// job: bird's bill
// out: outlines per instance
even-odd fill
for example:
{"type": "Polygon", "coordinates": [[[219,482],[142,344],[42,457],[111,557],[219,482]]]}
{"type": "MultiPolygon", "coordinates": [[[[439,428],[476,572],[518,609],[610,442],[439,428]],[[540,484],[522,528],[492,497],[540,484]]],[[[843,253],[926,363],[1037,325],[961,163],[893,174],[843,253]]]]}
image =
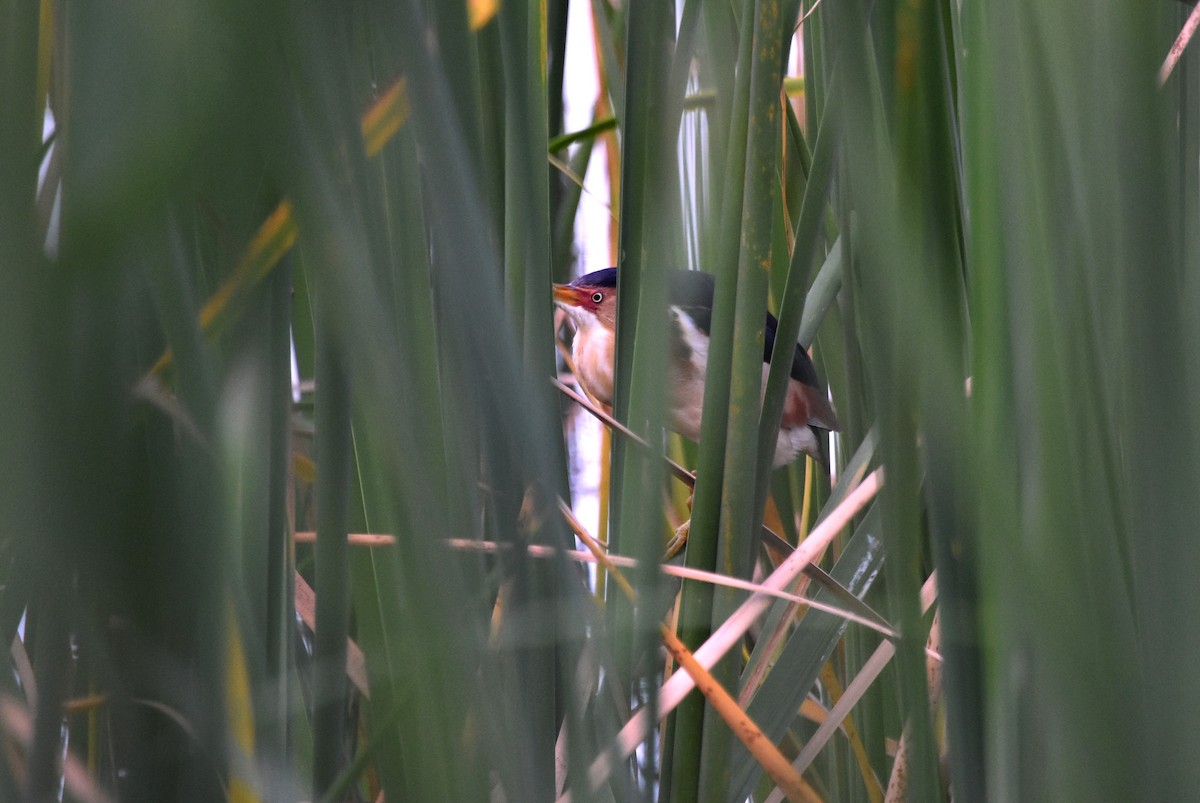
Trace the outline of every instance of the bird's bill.
{"type": "Polygon", "coordinates": [[[575,307],[581,306],[584,295],[582,291],[570,285],[558,284],[553,284],[553,297],[555,302],[564,306],[575,307]]]}

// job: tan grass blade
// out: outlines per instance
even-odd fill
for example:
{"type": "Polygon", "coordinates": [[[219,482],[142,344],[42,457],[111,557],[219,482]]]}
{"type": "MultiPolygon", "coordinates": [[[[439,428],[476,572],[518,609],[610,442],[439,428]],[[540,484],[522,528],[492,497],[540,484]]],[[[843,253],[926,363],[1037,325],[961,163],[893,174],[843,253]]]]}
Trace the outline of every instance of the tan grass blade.
{"type": "Polygon", "coordinates": [[[382,93],[363,116],[361,126],[365,150],[368,157],[372,157],[379,153],[383,147],[399,130],[407,121],[411,111],[407,98],[405,78],[401,77],[382,93]]]}
{"type": "Polygon", "coordinates": [[[660,630],[664,644],[675,660],[726,723],[775,782],[785,790],[789,800],[805,803],[818,803],[821,799],[815,792],[792,767],[785,757],[723,687],[698,663],[693,655],[671,630],[664,626],[660,630]]]}
{"type": "Polygon", "coordinates": [[[1190,13],[1184,25],[1166,57],[1158,73],[1158,86],[1162,87],[1166,82],[1200,24],[1200,4],[1197,4],[1190,13]]]}
{"type": "Polygon", "coordinates": [[[582,540],[597,563],[601,566],[612,576],[628,599],[632,601],[638,596],[632,586],[619,570],[603,546],[594,538],[574,515],[572,510],[563,500],[559,498],[559,506],[563,516],[575,534],[582,540]]]}
{"type": "MultiPolygon", "coordinates": [[[[391,546],[396,543],[395,536],[390,534],[360,533],[351,533],[346,536],[350,546],[367,547],[380,547],[391,546]]],[[[294,543],[315,543],[316,537],[315,531],[297,531],[294,535],[294,543]]]]}
{"type": "MultiPolygon", "coordinates": [[[[910,728],[906,725],[898,745],[891,777],[889,781],[885,803],[902,803],[908,798],[907,769],[907,754],[910,728]]],[[[931,708],[936,710],[939,703],[941,686],[941,663],[927,662],[928,684],[928,691],[931,708]]],[[[927,646],[931,648],[940,648],[940,611],[935,614],[927,641],[927,646]]]]}
{"type": "MultiPolygon", "coordinates": [[[[347,645],[347,676],[363,696],[370,699],[370,692],[363,650],[350,638],[347,645]]],[[[295,610],[307,626],[315,631],[316,622],[315,611],[315,592],[298,572],[294,574],[295,592],[295,610]]]]}
{"type": "MultiPolygon", "coordinates": [[[[83,765],[75,755],[68,751],[64,756],[62,769],[64,786],[69,796],[83,803],[115,803],[114,799],[96,784],[83,765]]],[[[28,751],[32,740],[33,726],[32,718],[27,709],[14,699],[6,696],[0,700],[0,719],[7,734],[28,751]]]]}
{"type": "Polygon", "coordinates": [[[468,20],[470,30],[477,31],[484,27],[495,17],[499,10],[500,4],[499,0],[467,0],[468,20]]]}
{"type": "Polygon", "coordinates": [[[885,803],[902,803],[907,800],[907,757],[909,737],[909,728],[906,727],[899,741],[893,764],[893,770],[890,777],[886,794],[885,803]]]}

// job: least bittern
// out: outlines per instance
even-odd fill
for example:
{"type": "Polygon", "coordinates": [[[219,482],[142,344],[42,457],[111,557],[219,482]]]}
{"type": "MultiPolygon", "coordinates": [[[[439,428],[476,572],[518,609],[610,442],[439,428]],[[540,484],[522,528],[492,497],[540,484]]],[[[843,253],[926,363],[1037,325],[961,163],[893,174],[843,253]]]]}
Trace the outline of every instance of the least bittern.
{"type": "MultiPolygon", "coordinates": [[[[668,295],[669,329],[668,409],[669,427],[695,442],[700,436],[715,281],[712,275],[694,271],[678,271],[669,275],[668,295]]],[[[617,270],[610,268],[587,274],[566,285],[554,285],[554,301],[565,310],[576,326],[572,354],[578,383],[594,398],[612,407],[617,288],[617,270]]],[[[798,345],[794,350],[785,404],[773,462],[775,467],[787,465],[804,452],[822,460],[818,430],[838,430],[838,422],[806,351],[798,345]]],[[[766,312],[763,374],[764,390],[777,328],[777,319],[766,312]]]]}

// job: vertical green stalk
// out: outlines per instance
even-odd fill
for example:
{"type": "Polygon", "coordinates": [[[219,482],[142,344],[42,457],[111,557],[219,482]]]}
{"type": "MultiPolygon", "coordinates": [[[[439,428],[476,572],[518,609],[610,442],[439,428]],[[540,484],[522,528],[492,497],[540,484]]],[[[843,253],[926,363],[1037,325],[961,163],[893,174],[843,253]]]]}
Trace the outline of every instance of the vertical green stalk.
{"type": "MultiPolygon", "coordinates": [[[[366,86],[353,53],[354,34],[352,7],[332,6],[312,7],[286,6],[279,9],[284,62],[295,73],[276,76],[283,99],[270,133],[282,141],[280,162],[282,186],[293,201],[310,285],[313,316],[315,400],[314,435],[316,527],[315,564],[316,619],[313,678],[313,796],[320,797],[332,786],[348,759],[346,652],[350,613],[350,593],[347,536],[349,530],[353,461],[351,387],[361,387],[361,344],[368,342],[353,325],[357,319],[346,312],[352,303],[359,317],[379,321],[377,294],[370,306],[359,300],[374,284],[370,269],[375,251],[374,230],[362,226],[367,217],[365,160],[356,108],[366,86]]],[[[376,337],[385,338],[386,327],[376,322],[376,337]]]]}
{"type": "MultiPolygon", "coordinates": [[[[977,532],[966,500],[977,492],[975,465],[966,447],[971,431],[964,387],[971,370],[967,360],[969,345],[962,247],[960,145],[956,111],[956,68],[947,7],[940,2],[904,7],[898,17],[900,50],[897,101],[898,180],[901,229],[912,236],[914,246],[905,279],[891,291],[900,308],[896,316],[913,333],[904,338],[923,344],[924,363],[915,383],[909,379],[913,357],[903,356],[897,370],[897,388],[911,383],[923,425],[920,442],[925,470],[923,494],[939,588],[941,643],[947,657],[942,684],[952,702],[947,708],[948,736],[956,795],[965,800],[985,800],[983,706],[979,633],[977,532]],[[919,303],[924,305],[927,314],[914,317],[903,312],[919,303]]],[[[912,710],[911,747],[936,750],[929,723],[923,712],[912,710]]],[[[914,604],[901,608],[900,624],[905,632],[920,632],[921,620],[914,604]]],[[[922,577],[913,572],[910,589],[918,588],[922,577]]],[[[908,647],[915,655],[921,644],[908,647]]],[[[922,546],[913,544],[914,556],[922,546]]],[[[919,676],[910,681],[915,690],[919,676]]]]}
{"type": "Polygon", "coordinates": [[[509,303],[520,331],[530,376],[549,376],[554,370],[554,353],[542,347],[553,324],[553,308],[548,288],[551,282],[549,177],[546,90],[546,80],[542,70],[544,26],[541,4],[533,2],[506,3],[499,16],[505,83],[508,92],[505,99],[505,224],[504,241],[506,285],[511,295],[509,303]]]}
{"type": "Polygon", "coordinates": [[[317,298],[316,367],[317,383],[315,452],[318,466],[316,485],[317,506],[316,583],[316,631],[314,637],[314,750],[313,773],[314,795],[321,796],[334,783],[346,762],[346,656],[350,606],[347,535],[349,516],[349,494],[352,463],[350,391],[343,353],[333,319],[319,294],[317,298]]]}
{"type": "MultiPolygon", "coordinates": [[[[920,291],[933,292],[921,284],[920,260],[932,256],[923,252],[921,216],[913,227],[909,216],[927,213],[926,198],[908,185],[912,181],[896,164],[889,124],[890,98],[903,97],[917,79],[915,59],[924,43],[914,40],[911,19],[902,15],[897,52],[893,38],[895,18],[872,19],[865,4],[851,2],[826,19],[842,48],[833,92],[844,91],[847,201],[860,224],[842,229],[850,234],[851,255],[848,274],[862,322],[866,368],[873,380],[870,390],[881,437],[880,453],[888,473],[881,501],[890,553],[884,567],[889,608],[906,637],[898,644],[896,697],[906,727],[908,752],[906,772],[911,793],[918,799],[931,799],[939,790],[923,649],[925,634],[917,599],[922,577],[921,559],[924,534],[921,505],[921,478],[917,450],[918,394],[927,378],[954,370],[942,351],[957,346],[930,333],[943,334],[910,312],[916,306],[929,302],[920,291]]],[[[918,124],[946,126],[946,120],[922,121],[918,124]]],[[[953,223],[939,220],[939,229],[953,223]]],[[[922,128],[922,136],[936,135],[922,128]]]]}
{"type": "Polygon", "coordinates": [[[1200,409],[1195,392],[1200,363],[1195,348],[1200,331],[1196,277],[1196,130],[1177,127],[1186,119],[1194,126],[1200,104],[1196,94],[1195,39],[1190,45],[1178,80],[1192,91],[1175,104],[1170,88],[1152,89],[1144,78],[1163,56],[1150,42],[1166,41],[1163,32],[1173,34],[1181,16],[1165,9],[1143,15],[1114,3],[1102,33],[1111,37],[1123,67],[1113,81],[1125,100],[1118,121],[1114,184],[1121,188],[1123,237],[1112,268],[1121,271],[1117,292],[1125,302],[1123,407],[1128,417],[1127,487],[1133,532],[1127,534],[1133,569],[1139,645],[1156,660],[1145,666],[1144,742],[1162,732],[1176,757],[1148,750],[1138,771],[1139,789],[1149,800],[1184,797],[1200,780],[1200,766],[1179,756],[1193,755],[1200,740],[1187,724],[1200,714],[1200,694],[1186,669],[1198,659],[1194,622],[1184,629],[1166,611],[1193,610],[1200,602],[1196,583],[1187,581],[1188,570],[1200,557],[1196,539],[1190,535],[1200,515],[1200,499],[1194,491],[1200,481],[1200,409]],[[1164,422],[1162,426],[1144,427],[1142,421],[1164,422]],[[1184,146],[1177,138],[1185,136],[1192,140],[1184,146]]]}
{"type": "MultiPolygon", "coordinates": [[[[619,258],[615,414],[651,443],[660,440],[665,409],[667,270],[677,257],[673,246],[679,241],[681,228],[677,210],[677,146],[682,100],[671,96],[670,76],[675,26],[669,4],[634,4],[628,11],[622,148],[619,258]]],[[[660,464],[615,438],[612,451],[612,493],[610,539],[613,548],[637,556],[642,564],[633,577],[640,598],[637,608],[623,600],[614,583],[609,585],[608,617],[618,675],[631,691],[633,703],[655,707],[656,687],[640,680],[656,672],[654,656],[659,645],[658,626],[666,601],[659,599],[660,582],[656,566],[662,550],[662,517],[659,492],[664,476],[660,464]]],[[[651,754],[648,771],[656,777],[655,760],[651,754]]]]}
{"type": "Polygon", "coordinates": [[[795,346],[800,331],[809,276],[815,272],[815,265],[823,254],[821,230],[828,207],[827,203],[839,143],[837,94],[825,107],[814,149],[812,161],[795,231],[795,243],[779,308],[778,324],[757,439],[757,461],[754,512],[756,529],[761,523],[762,512],[769,493],[773,454],[779,429],[795,346]]]}
{"type": "MultiPolygon", "coordinates": [[[[546,78],[543,60],[546,31],[541,2],[506,2],[499,13],[502,65],[505,77],[504,264],[507,305],[522,348],[526,375],[535,378],[534,390],[549,409],[552,390],[544,380],[555,372],[554,351],[546,347],[553,329],[551,257],[546,78]]],[[[506,599],[507,614],[504,630],[506,644],[506,694],[520,701],[516,708],[525,738],[515,747],[522,752],[522,794],[534,800],[554,797],[554,745],[557,737],[555,631],[532,626],[538,612],[554,621],[559,595],[553,566],[525,561],[517,567],[511,596],[506,599]]],[[[542,489],[521,489],[523,493],[510,500],[518,506],[499,509],[499,516],[516,521],[523,498],[536,507],[546,505],[542,489]]],[[[528,535],[539,541],[558,529],[550,527],[528,535]]]]}
{"type": "Polygon", "coordinates": [[[542,48],[545,31],[541,4],[530,2],[504,3],[497,17],[500,35],[502,73],[504,77],[503,109],[504,113],[504,254],[506,294],[512,320],[522,334],[522,341],[526,346],[531,332],[536,343],[544,344],[544,331],[549,322],[540,316],[527,316],[527,307],[531,305],[548,315],[549,303],[545,288],[550,280],[549,257],[549,227],[548,118],[545,76],[542,71],[544,52],[542,48]]]}
{"type": "MultiPolygon", "coordinates": [[[[50,369],[45,360],[44,337],[34,336],[46,322],[44,300],[48,274],[41,262],[34,205],[37,190],[40,135],[37,84],[38,3],[9,0],[0,5],[0,108],[5,110],[0,116],[0,266],[0,371],[0,476],[7,478],[0,486],[0,521],[4,522],[0,543],[5,558],[0,563],[0,616],[0,637],[8,644],[16,636],[18,624],[36,589],[53,574],[45,573],[43,539],[58,537],[43,517],[44,504],[52,500],[43,492],[40,450],[45,448],[38,426],[50,369]]],[[[0,797],[17,799],[22,795],[10,766],[0,767],[0,797]]]]}
{"type": "Polygon", "coordinates": [[[465,140],[467,163],[473,175],[483,175],[488,168],[487,149],[487,128],[484,121],[482,95],[488,89],[480,86],[480,53],[476,46],[476,34],[469,29],[468,3],[424,3],[427,15],[426,28],[431,38],[437,42],[441,57],[436,59],[436,63],[446,76],[455,128],[465,140]]]}
{"type": "MultiPolygon", "coordinates": [[[[729,413],[717,558],[718,570],[731,576],[748,578],[757,543],[754,483],[762,387],[763,332],[771,257],[772,222],[778,198],[778,152],[782,128],[779,95],[781,71],[780,3],[776,0],[759,0],[754,7],[744,186],[733,337],[729,413]]],[[[705,716],[703,755],[712,759],[703,762],[700,790],[701,800],[724,796],[729,779],[728,751],[732,734],[717,717],[705,716]]],[[[713,622],[723,621],[737,604],[739,596],[720,588],[714,595],[713,622]]],[[[715,674],[728,687],[734,687],[739,669],[731,659],[717,666],[715,674]]]]}
{"type": "Polygon", "coordinates": [[[270,338],[267,388],[269,453],[265,579],[265,628],[266,688],[271,690],[259,710],[263,712],[260,741],[261,753],[269,764],[287,767],[291,742],[288,731],[290,690],[290,672],[295,624],[292,548],[289,536],[288,483],[291,478],[291,378],[290,374],[291,330],[291,258],[273,274],[268,284],[270,299],[270,338]]]}
{"type": "MultiPolygon", "coordinates": [[[[6,233],[1,246],[6,251],[22,246],[27,249],[33,244],[34,219],[32,198],[36,196],[39,146],[41,141],[38,116],[41,103],[37,95],[37,71],[39,8],[37,3],[6,0],[0,7],[0,23],[3,27],[3,35],[0,39],[0,98],[6,111],[0,118],[0,180],[0,224],[6,233]]],[[[23,260],[27,260],[33,255],[26,253],[23,260]]]]}
{"type": "MultiPolygon", "coordinates": [[[[689,567],[714,572],[718,564],[718,534],[725,463],[735,305],[738,292],[737,271],[738,236],[744,195],[744,173],[747,162],[747,130],[754,26],[747,24],[753,6],[750,0],[743,0],[740,29],[718,29],[716,18],[724,16],[714,9],[706,15],[710,46],[716,49],[718,92],[717,112],[713,127],[718,134],[714,146],[724,141],[727,148],[713,159],[712,172],[720,177],[717,214],[709,226],[717,231],[707,246],[713,251],[711,270],[717,276],[710,333],[702,425],[697,462],[697,477],[685,563],[689,567]],[[719,70],[721,55],[728,56],[717,44],[726,42],[726,35],[737,36],[736,70],[719,70]],[[720,111],[728,109],[729,121],[721,119],[720,111]]],[[[706,704],[701,695],[692,695],[679,706],[673,718],[670,798],[679,801],[694,800],[699,793],[706,704]]],[[[679,619],[680,638],[693,650],[707,639],[713,627],[714,589],[707,584],[686,584],[682,590],[679,619]]]]}
{"type": "MultiPolygon", "coordinates": [[[[41,539],[58,537],[43,519],[42,507],[50,495],[43,495],[39,451],[46,447],[39,436],[39,412],[47,389],[42,338],[33,336],[45,322],[42,303],[45,272],[35,234],[34,200],[37,190],[39,132],[37,82],[38,3],[9,0],[0,5],[0,108],[5,110],[0,116],[0,266],[0,373],[0,474],[7,479],[0,486],[0,521],[4,522],[0,545],[6,555],[0,566],[0,581],[5,587],[0,596],[4,618],[0,635],[9,644],[16,634],[18,622],[35,589],[54,576],[41,564],[45,549],[41,539]]],[[[0,797],[17,800],[23,794],[8,764],[0,768],[0,797]]],[[[42,735],[41,765],[54,770],[54,745],[42,735]]],[[[59,727],[53,716],[50,723],[41,718],[39,732],[59,727]]],[[[57,702],[54,689],[49,690],[45,707],[52,708],[57,702]]],[[[53,793],[53,785],[42,784],[41,794],[53,793]]],[[[55,643],[56,636],[47,633],[48,648],[55,643]]],[[[52,657],[64,665],[64,655],[52,657]]],[[[23,792],[35,791],[30,784],[23,792]]]]}
{"type": "Polygon", "coordinates": [[[36,801],[55,799],[60,777],[58,760],[62,747],[63,703],[68,693],[72,661],[70,653],[69,597],[48,584],[43,584],[35,593],[30,605],[30,618],[37,621],[37,637],[32,658],[36,671],[38,697],[33,714],[34,727],[26,768],[25,799],[36,801]]]}
{"type": "MultiPolygon", "coordinates": [[[[665,365],[666,301],[662,238],[669,236],[664,199],[667,166],[674,163],[679,118],[662,111],[670,107],[667,89],[674,23],[669,7],[637,3],[629,9],[621,187],[619,296],[614,413],[649,442],[658,440],[663,420],[665,365]]],[[[610,594],[608,606],[618,676],[626,683],[652,668],[642,662],[656,650],[657,640],[657,573],[652,567],[661,553],[661,516],[659,496],[646,490],[659,487],[663,476],[661,466],[620,439],[613,440],[613,515],[610,538],[613,549],[639,557],[643,567],[634,575],[644,608],[635,612],[619,593],[610,594]]]]}
{"type": "MultiPolygon", "coordinates": [[[[561,188],[553,191],[556,196],[552,221],[551,250],[554,281],[563,282],[570,281],[567,268],[571,263],[574,240],[574,225],[582,194],[582,185],[560,175],[555,181],[562,179],[561,188]]],[[[568,165],[571,174],[582,179],[586,174],[597,139],[593,136],[579,143],[576,151],[570,158],[568,165]]]]}
{"type": "Polygon", "coordinates": [[[1196,689],[1173,686],[1195,654],[1189,639],[1166,613],[1196,605],[1195,583],[1183,583],[1183,569],[1195,560],[1195,540],[1171,538],[1196,516],[1195,478],[1195,403],[1186,401],[1196,366],[1188,322],[1196,310],[1179,296],[1181,259],[1172,188],[1175,177],[1195,172],[1169,162],[1178,112],[1152,82],[1162,56],[1164,5],[1133,10],[1115,1],[1096,5],[1020,3],[1003,15],[986,6],[964,15],[964,150],[969,207],[975,377],[972,400],[982,501],[977,522],[984,645],[988,796],[1090,799],[1174,799],[1196,783],[1196,764],[1166,759],[1177,746],[1195,743],[1195,734],[1179,726],[1196,716],[1196,689]],[[1144,751],[1148,739],[1171,748],[1144,751]]]}
{"type": "MultiPolygon", "coordinates": [[[[402,422],[380,438],[376,464],[395,473],[375,482],[408,536],[397,553],[376,556],[377,577],[403,577],[403,584],[379,586],[379,621],[384,624],[372,669],[414,712],[398,720],[405,756],[404,775],[393,774],[388,793],[444,796],[481,787],[494,769],[512,799],[526,799],[525,788],[541,790],[552,784],[545,754],[532,756],[530,751],[546,751],[549,699],[532,715],[523,708],[524,699],[503,693],[504,672],[521,669],[522,649],[540,649],[557,637],[558,600],[543,607],[502,605],[496,651],[488,647],[493,581],[514,581],[500,593],[533,599],[528,590],[512,590],[544,569],[530,565],[521,548],[506,553],[482,588],[463,567],[476,567],[475,559],[446,559],[439,538],[463,536],[446,525],[458,521],[467,491],[428,474],[419,459],[456,442],[457,434],[438,444],[421,425],[423,416],[402,422]],[[470,748],[486,758],[465,774],[439,757],[460,743],[464,718],[470,716],[470,748]],[[417,729],[418,716],[446,719],[439,710],[448,706],[455,716],[424,740],[417,729]],[[418,692],[426,684],[451,698],[446,702],[418,692]],[[400,610],[417,626],[402,625],[385,614],[400,610]],[[425,571],[426,561],[440,561],[437,572],[425,571]],[[437,655],[422,639],[444,650],[437,655]],[[405,671],[411,661],[420,674],[405,671]]],[[[465,141],[449,99],[453,90],[438,62],[442,44],[428,35],[419,2],[389,4],[396,17],[395,31],[414,115],[411,122],[423,169],[423,208],[431,244],[430,264],[442,382],[447,396],[461,398],[465,432],[478,433],[478,459],[450,448],[444,456],[461,464],[447,473],[478,483],[489,509],[484,521],[486,537],[508,544],[522,544],[515,515],[528,488],[555,488],[550,440],[557,433],[540,387],[531,389],[512,319],[505,316],[499,261],[481,200],[479,174],[463,156],[465,141]]],[[[388,377],[389,365],[360,374],[367,386],[382,394],[373,411],[375,421],[397,416],[382,403],[412,397],[423,415],[430,395],[409,374],[388,377]]],[[[406,340],[385,343],[403,365],[421,344],[406,340]]],[[[531,526],[534,540],[557,537],[556,521],[547,515],[544,526],[531,526]]],[[[551,564],[567,602],[574,588],[557,564],[551,564]]],[[[545,160],[545,117],[537,132],[543,144],[536,157],[545,160]]],[[[536,290],[549,310],[549,283],[536,290]]],[[[549,316],[542,346],[551,353],[549,316]]],[[[528,54],[510,51],[518,64],[527,64],[528,54]]],[[[515,21],[522,31],[531,19],[518,13],[515,21]]],[[[409,304],[428,304],[428,297],[407,298],[409,304]]],[[[545,674],[528,681],[528,695],[545,674]]],[[[540,92],[530,103],[544,103],[540,92]]],[[[447,416],[448,427],[460,424],[447,416]]]]}

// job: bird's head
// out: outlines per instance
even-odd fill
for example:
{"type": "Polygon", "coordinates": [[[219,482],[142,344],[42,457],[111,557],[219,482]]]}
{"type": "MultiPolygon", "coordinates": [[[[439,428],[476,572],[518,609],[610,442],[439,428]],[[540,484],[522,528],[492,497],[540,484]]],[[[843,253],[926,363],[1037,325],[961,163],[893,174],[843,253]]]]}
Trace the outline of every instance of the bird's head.
{"type": "Polygon", "coordinates": [[[564,309],[579,329],[585,329],[598,325],[610,330],[615,330],[617,285],[616,270],[609,268],[584,275],[569,284],[555,284],[553,288],[554,302],[564,309]]]}

